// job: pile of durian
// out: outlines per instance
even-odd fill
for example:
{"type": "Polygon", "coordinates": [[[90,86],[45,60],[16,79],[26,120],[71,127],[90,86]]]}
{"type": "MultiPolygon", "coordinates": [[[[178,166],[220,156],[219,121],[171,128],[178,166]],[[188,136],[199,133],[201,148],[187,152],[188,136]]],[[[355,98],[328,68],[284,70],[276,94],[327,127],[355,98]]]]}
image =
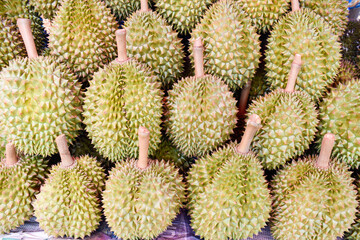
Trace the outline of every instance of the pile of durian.
{"type": "Polygon", "coordinates": [[[16,228],[34,215],[45,233],[54,237],[84,238],[96,231],[103,216],[114,234],[120,239],[154,239],[167,229],[183,207],[188,209],[192,227],[199,238],[211,240],[244,239],[257,235],[268,224],[275,240],[334,240],[338,237],[360,240],[360,179],[357,174],[360,163],[360,26],[358,22],[348,23],[348,2],[344,0],[68,0],[0,0],[0,188],[0,235],[16,228]]]}

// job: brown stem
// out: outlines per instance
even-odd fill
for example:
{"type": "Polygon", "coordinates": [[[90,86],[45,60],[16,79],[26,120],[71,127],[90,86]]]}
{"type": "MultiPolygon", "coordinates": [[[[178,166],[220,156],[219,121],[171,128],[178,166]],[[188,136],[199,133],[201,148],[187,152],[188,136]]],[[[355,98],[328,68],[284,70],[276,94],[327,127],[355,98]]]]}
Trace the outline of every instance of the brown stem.
{"type": "Polygon", "coordinates": [[[17,19],[17,24],[24,42],[28,56],[30,59],[38,57],[38,55],[35,44],[33,36],[31,29],[31,21],[30,19],[26,19],[21,18],[17,19]]]}
{"type": "Polygon", "coordinates": [[[300,9],[300,7],[299,0],[291,0],[291,4],[292,12],[299,11],[300,9]]]}
{"type": "Polygon", "coordinates": [[[126,48],[126,30],[124,29],[117,29],[115,33],[116,37],[117,45],[118,56],[117,61],[122,62],[124,62],[128,60],[126,48]]]}
{"type": "Polygon", "coordinates": [[[141,0],[141,10],[139,11],[143,12],[147,12],[151,10],[149,10],[148,0],[141,0]]]}
{"type": "Polygon", "coordinates": [[[6,144],[6,148],[5,163],[7,166],[11,166],[16,164],[18,162],[18,158],[14,144],[10,142],[6,144]]]}
{"type": "Polygon", "coordinates": [[[250,149],[250,145],[254,137],[256,132],[261,128],[261,121],[260,117],[256,114],[252,114],[249,118],[244,134],[240,143],[237,147],[237,151],[244,154],[248,153],[250,149]]]}
{"type": "Polygon", "coordinates": [[[301,60],[301,55],[299,54],[295,54],[294,59],[291,65],[291,68],[289,74],[287,85],[285,89],[286,92],[294,92],[296,83],[296,80],[301,68],[302,63],[301,60]]]}
{"type": "Polygon", "coordinates": [[[148,129],[144,127],[140,127],[138,131],[139,143],[139,159],[137,163],[137,167],[141,169],[146,169],[148,165],[148,152],[150,136],[150,133],[148,129]]]}
{"type": "Polygon", "coordinates": [[[56,138],[56,142],[59,152],[61,159],[61,166],[64,167],[68,167],[74,164],[74,160],[70,153],[67,142],[65,134],[62,134],[56,138]]]}
{"type": "Polygon", "coordinates": [[[241,94],[239,104],[239,114],[244,115],[245,115],[246,111],[246,109],[250,92],[251,86],[251,80],[249,80],[245,86],[243,88],[241,92],[241,94]]]}
{"type": "Polygon", "coordinates": [[[195,73],[195,77],[199,78],[204,77],[204,49],[201,38],[200,37],[195,40],[193,48],[194,54],[195,73]]]}
{"type": "Polygon", "coordinates": [[[321,148],[321,150],[319,156],[315,164],[318,167],[323,169],[327,169],[329,166],[330,158],[333,147],[335,143],[335,135],[331,133],[326,133],[322,141],[321,148]]]}

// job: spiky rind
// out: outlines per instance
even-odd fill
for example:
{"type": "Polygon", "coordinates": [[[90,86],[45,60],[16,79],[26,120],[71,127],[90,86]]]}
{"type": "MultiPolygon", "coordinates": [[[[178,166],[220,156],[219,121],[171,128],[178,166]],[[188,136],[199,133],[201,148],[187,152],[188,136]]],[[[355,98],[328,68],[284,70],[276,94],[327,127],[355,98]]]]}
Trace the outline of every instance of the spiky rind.
{"type": "Polygon", "coordinates": [[[58,9],[61,5],[61,0],[30,0],[29,3],[32,7],[33,6],[35,11],[37,12],[43,17],[47,19],[52,20],[54,17],[58,9]]]}
{"type": "MultiPolygon", "coordinates": [[[[360,239],[360,206],[358,205],[355,222],[352,224],[350,229],[345,233],[344,238],[348,240],[356,240],[360,239]]],[[[360,179],[358,175],[355,182],[357,190],[357,200],[359,203],[360,199],[360,179]]]]}
{"type": "Polygon", "coordinates": [[[350,61],[346,60],[342,60],[341,63],[339,70],[336,77],[335,81],[333,85],[335,87],[340,83],[344,84],[353,79],[359,77],[359,72],[355,64],[354,64],[350,61]]]}
{"type": "Polygon", "coordinates": [[[274,28],[269,39],[268,48],[266,52],[266,60],[267,80],[270,84],[272,89],[285,88],[288,80],[288,76],[291,66],[295,54],[300,54],[302,63],[301,70],[297,78],[295,89],[301,91],[308,93],[315,102],[320,99],[328,86],[332,84],[339,68],[341,55],[340,52],[340,44],[338,41],[338,36],[333,33],[329,25],[319,16],[307,9],[303,9],[299,11],[292,12],[281,18],[274,28]]]}
{"type": "Polygon", "coordinates": [[[282,169],[275,177],[272,183],[273,204],[272,223],[271,229],[273,236],[277,239],[334,239],[343,235],[353,222],[355,218],[357,204],[355,187],[352,183],[351,173],[344,164],[340,164],[335,161],[331,163],[329,168],[325,170],[318,168],[314,166],[317,157],[311,155],[310,157],[293,162],[282,169]]]}
{"type": "Polygon", "coordinates": [[[206,73],[216,76],[225,81],[232,90],[236,90],[244,86],[254,75],[259,62],[260,54],[260,49],[259,36],[256,32],[255,28],[250,24],[251,19],[248,17],[238,4],[231,0],[223,0],[214,4],[206,13],[200,24],[197,25],[193,32],[190,41],[192,44],[198,37],[202,38],[204,46],[204,69],[206,73]]]}
{"type": "Polygon", "coordinates": [[[112,170],[106,183],[106,188],[103,194],[104,213],[107,222],[117,237],[124,239],[152,239],[162,233],[171,223],[178,213],[184,200],[184,186],[178,171],[172,164],[162,161],[150,161],[150,165],[144,170],[137,168],[135,159],[119,163],[112,170]]]}
{"type": "Polygon", "coordinates": [[[69,72],[64,65],[60,64],[51,57],[39,57],[35,59],[18,59],[11,61],[8,67],[3,69],[0,75],[0,111],[1,130],[8,142],[12,141],[18,150],[30,155],[35,155],[50,156],[58,151],[55,142],[55,138],[61,134],[65,134],[70,144],[77,135],[82,123],[80,117],[81,112],[82,96],[80,85],[75,76],[69,72]]]}

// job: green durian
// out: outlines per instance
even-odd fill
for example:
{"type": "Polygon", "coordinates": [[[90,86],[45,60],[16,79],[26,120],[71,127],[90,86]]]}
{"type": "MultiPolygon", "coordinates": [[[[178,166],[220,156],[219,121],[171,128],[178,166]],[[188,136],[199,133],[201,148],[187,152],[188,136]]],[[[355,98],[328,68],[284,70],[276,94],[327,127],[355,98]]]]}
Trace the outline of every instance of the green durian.
{"type": "Polygon", "coordinates": [[[303,91],[309,94],[313,100],[318,101],[322,96],[326,90],[333,82],[340,64],[340,44],[338,41],[338,36],[333,33],[329,25],[319,16],[308,9],[303,9],[298,11],[292,12],[281,18],[272,31],[266,53],[266,62],[267,80],[270,84],[272,89],[285,88],[291,64],[295,53],[302,55],[303,66],[298,78],[295,90],[299,91],[303,91]]]}
{"type": "Polygon", "coordinates": [[[206,13],[201,21],[194,30],[190,42],[193,43],[197,38],[202,37],[204,44],[204,67],[206,73],[220,78],[225,81],[231,90],[237,90],[243,87],[254,75],[259,63],[260,51],[259,35],[256,33],[256,29],[251,24],[251,19],[245,13],[238,4],[231,0],[221,0],[213,5],[206,13]]]}
{"type": "MultiPolygon", "coordinates": [[[[355,222],[351,225],[351,227],[344,235],[344,239],[351,240],[356,240],[360,239],[360,205],[358,205],[355,222]]],[[[360,199],[360,185],[359,176],[357,176],[355,181],[357,192],[357,200],[359,203],[360,199]]]]}
{"type": "Polygon", "coordinates": [[[340,38],[341,45],[342,47],[341,51],[344,59],[348,60],[354,63],[359,63],[360,49],[360,21],[350,21],[347,23],[347,27],[344,33],[340,38]]]}
{"type": "Polygon", "coordinates": [[[189,188],[188,186],[190,214],[192,218],[191,225],[197,235],[204,239],[218,240],[227,239],[241,239],[250,238],[259,233],[266,223],[270,215],[271,205],[271,199],[260,161],[257,159],[256,155],[249,150],[249,146],[252,138],[257,130],[260,126],[260,120],[258,116],[252,115],[241,143],[237,147],[237,143],[232,143],[222,149],[217,150],[213,153],[197,160],[191,169],[188,178],[189,188]]]}
{"type": "Polygon", "coordinates": [[[55,17],[57,10],[60,8],[61,4],[61,0],[29,0],[29,4],[34,7],[34,10],[39,13],[42,17],[46,19],[51,20],[55,17]]]}
{"type": "Polygon", "coordinates": [[[117,163],[110,173],[109,178],[106,182],[106,188],[103,194],[103,200],[104,214],[108,224],[117,237],[125,240],[130,239],[153,239],[167,229],[178,214],[184,200],[185,191],[182,179],[177,170],[172,163],[163,161],[151,160],[147,158],[147,148],[149,145],[149,131],[141,127],[139,130],[139,142],[140,156],[139,160],[132,159],[117,163]]]}
{"type": "MultiPolygon", "coordinates": [[[[319,131],[318,135],[322,136],[329,132],[335,133],[336,139],[336,144],[332,153],[332,157],[344,162],[353,168],[358,168],[360,165],[360,92],[360,80],[355,78],[343,84],[340,84],[327,95],[319,105],[319,115],[320,123],[318,127],[319,131]]],[[[317,142],[319,146],[322,138],[319,137],[317,142]]]]}
{"type": "Polygon", "coordinates": [[[342,236],[347,229],[349,229],[355,218],[357,204],[355,187],[352,182],[351,173],[345,165],[334,160],[329,163],[329,158],[334,140],[335,136],[331,134],[327,134],[324,139],[326,139],[322,150],[319,157],[315,156],[310,156],[291,163],[279,171],[272,182],[273,206],[271,229],[273,237],[278,240],[287,239],[301,240],[306,239],[335,239],[342,236]]]}
{"type": "Polygon", "coordinates": [[[116,56],[116,45],[113,37],[114,33],[117,28],[117,23],[114,17],[106,6],[104,2],[95,0],[78,1],[76,0],[64,0],[49,28],[50,33],[49,40],[49,46],[51,50],[51,55],[55,56],[58,60],[66,65],[70,69],[80,78],[87,80],[91,79],[94,72],[111,62],[116,56]]]}

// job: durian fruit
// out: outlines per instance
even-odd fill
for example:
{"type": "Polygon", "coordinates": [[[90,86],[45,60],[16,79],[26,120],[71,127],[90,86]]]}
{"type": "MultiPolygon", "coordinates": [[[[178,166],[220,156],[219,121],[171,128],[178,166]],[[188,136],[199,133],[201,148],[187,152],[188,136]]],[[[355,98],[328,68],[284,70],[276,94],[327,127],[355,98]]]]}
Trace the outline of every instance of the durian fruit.
{"type": "Polygon", "coordinates": [[[61,0],[30,0],[29,3],[30,5],[34,7],[34,10],[40,14],[44,19],[52,20],[54,18],[57,11],[61,5],[61,0]]]}
{"type": "Polygon", "coordinates": [[[130,239],[153,239],[166,230],[178,214],[184,200],[184,186],[182,179],[174,165],[168,162],[148,159],[148,153],[150,133],[145,127],[139,127],[139,160],[131,159],[117,163],[110,173],[109,178],[106,182],[106,188],[103,194],[103,200],[104,214],[108,224],[117,237],[125,240],[130,239]]]}
{"type": "Polygon", "coordinates": [[[343,58],[357,64],[359,63],[360,49],[360,21],[349,21],[347,25],[347,27],[344,33],[340,38],[340,40],[342,48],[342,52],[343,58]]]}
{"type": "Polygon", "coordinates": [[[113,33],[117,28],[117,23],[114,17],[106,6],[104,2],[96,0],[79,1],[77,0],[63,0],[59,9],[53,21],[48,29],[50,33],[49,40],[49,46],[51,50],[51,55],[55,56],[58,60],[63,63],[79,77],[85,80],[89,80],[92,76],[99,68],[103,67],[115,58],[116,48],[113,39],[113,33]]]}
{"type": "Polygon", "coordinates": [[[189,77],[183,79],[174,85],[173,89],[168,92],[169,95],[167,100],[169,110],[167,114],[168,122],[167,134],[174,145],[178,149],[187,157],[200,157],[215,149],[229,139],[237,122],[236,112],[237,114],[236,101],[228,87],[220,78],[210,75],[204,75],[203,54],[204,49],[200,37],[194,42],[195,77],[189,77]]]}
{"type": "Polygon", "coordinates": [[[273,205],[271,228],[273,237],[278,240],[287,239],[301,240],[306,239],[335,239],[342,236],[347,229],[349,229],[355,218],[357,204],[355,187],[352,182],[351,173],[345,165],[335,160],[329,159],[335,140],[335,136],[329,133],[324,136],[321,151],[319,156],[310,156],[293,162],[282,169],[275,177],[272,183],[273,205]]]}
{"type": "Polygon", "coordinates": [[[341,62],[340,67],[336,76],[335,81],[332,86],[332,87],[336,87],[337,85],[341,83],[344,84],[351,80],[355,78],[358,78],[359,75],[357,67],[351,61],[345,60],[343,59],[341,62]]]}
{"type": "MultiPolygon", "coordinates": [[[[353,168],[358,168],[360,165],[360,92],[360,80],[355,78],[343,84],[340,84],[327,95],[319,105],[319,115],[320,123],[318,127],[319,131],[318,135],[323,137],[326,133],[331,132],[336,135],[336,144],[332,153],[332,157],[346,163],[353,168]]],[[[318,143],[320,146],[321,137],[319,137],[318,143]]]]}
{"type": "Polygon", "coordinates": [[[196,0],[192,1],[184,0],[155,0],[156,11],[173,26],[173,28],[181,34],[186,35],[190,34],[195,27],[200,21],[205,13],[208,9],[208,7],[212,4],[218,0],[196,0]]]}
{"type": "MultiPolygon", "coordinates": [[[[351,225],[351,227],[344,235],[344,239],[349,240],[356,240],[360,239],[360,205],[358,205],[355,222],[351,225]]],[[[355,182],[357,190],[357,200],[359,203],[360,199],[360,185],[359,176],[357,176],[355,182]]]]}
{"type": "Polygon", "coordinates": [[[94,158],[84,157],[73,159],[68,149],[65,135],[60,135],[56,140],[59,150],[61,158],[61,163],[53,167],[49,176],[45,183],[41,188],[41,192],[36,197],[34,203],[35,215],[40,226],[46,234],[56,237],[66,237],[83,238],[91,234],[98,226],[101,219],[100,201],[97,195],[104,185],[105,177],[104,172],[94,158]]]}
{"type": "Polygon", "coordinates": [[[1,122],[0,131],[6,138],[8,142],[12,141],[18,150],[30,155],[36,155],[49,156],[57,152],[55,141],[55,137],[61,133],[66,134],[70,142],[77,136],[81,121],[80,116],[81,112],[82,96],[80,85],[75,76],[67,69],[65,65],[59,64],[53,57],[38,57],[30,27],[31,21],[27,19],[18,19],[18,25],[21,33],[29,56],[29,58],[18,58],[10,62],[8,67],[4,68],[0,74],[0,124],[1,122]]]}
{"type": "Polygon", "coordinates": [[[247,16],[238,3],[231,0],[221,0],[213,5],[206,13],[200,24],[197,25],[193,32],[190,41],[192,43],[199,37],[203,38],[204,50],[205,48],[204,57],[205,72],[212,75],[220,78],[227,83],[231,90],[236,90],[243,87],[254,75],[259,63],[260,53],[260,47],[259,36],[256,32],[255,27],[251,26],[251,19],[247,16]]]}
{"type": "Polygon", "coordinates": [[[154,133],[151,140],[150,155],[158,148],[161,136],[162,93],[158,79],[149,72],[143,65],[139,64],[136,60],[128,59],[126,51],[126,30],[116,30],[119,58],[109,65],[95,73],[86,94],[84,102],[84,122],[93,144],[100,154],[112,161],[119,161],[128,158],[137,158],[138,154],[137,133],[138,126],[145,126],[154,133]]]}
{"type": "MultiPolygon", "coordinates": [[[[138,10],[140,10],[141,4],[141,0],[104,0],[105,4],[112,10],[112,12],[116,17],[119,21],[123,21],[127,18],[132,14],[138,10]]],[[[150,5],[153,5],[152,1],[148,1],[150,5]]]]}
{"type": "Polygon", "coordinates": [[[202,239],[216,240],[229,239],[241,239],[250,238],[261,231],[265,226],[270,214],[271,207],[271,200],[270,195],[264,175],[261,164],[254,153],[249,150],[250,144],[255,133],[261,126],[259,116],[254,114],[250,116],[246,129],[240,144],[232,143],[222,149],[218,150],[211,155],[198,159],[191,169],[188,177],[189,187],[188,189],[190,201],[190,213],[192,218],[191,225],[195,231],[202,239]]]}
{"type": "Polygon", "coordinates": [[[266,53],[266,62],[267,80],[270,84],[272,89],[285,88],[291,64],[293,57],[296,53],[302,55],[303,67],[299,75],[295,89],[303,91],[309,94],[312,99],[316,101],[320,99],[326,90],[333,82],[340,64],[340,44],[338,41],[338,36],[333,33],[329,25],[318,15],[308,9],[297,10],[294,6],[293,11],[282,18],[279,21],[274,27],[269,38],[269,42],[266,53]]]}
{"type": "Polygon", "coordinates": [[[141,9],[130,16],[124,24],[124,28],[128,31],[127,41],[128,47],[128,54],[130,58],[136,59],[150,68],[154,74],[158,76],[164,89],[171,87],[172,83],[180,77],[183,70],[184,58],[183,46],[180,39],[177,35],[161,16],[158,14],[149,10],[147,0],[141,0],[141,9]]]}
{"type": "Polygon", "coordinates": [[[29,220],[33,213],[32,201],[35,199],[35,195],[39,190],[40,185],[42,184],[47,174],[47,161],[46,161],[39,157],[25,156],[18,157],[14,146],[11,142],[6,145],[6,156],[0,164],[0,234],[6,233],[15,228],[23,224],[27,220],[29,220]]]}
{"type": "Polygon", "coordinates": [[[315,105],[311,100],[310,96],[304,92],[300,91],[294,91],[297,76],[300,71],[302,60],[302,56],[296,54],[293,61],[289,75],[288,82],[286,89],[279,89],[253,101],[248,110],[248,114],[258,114],[262,120],[263,127],[254,138],[253,147],[265,169],[275,169],[286,163],[289,160],[297,156],[301,155],[304,151],[308,149],[310,144],[314,139],[318,122],[317,118],[318,114],[315,105]]]}

